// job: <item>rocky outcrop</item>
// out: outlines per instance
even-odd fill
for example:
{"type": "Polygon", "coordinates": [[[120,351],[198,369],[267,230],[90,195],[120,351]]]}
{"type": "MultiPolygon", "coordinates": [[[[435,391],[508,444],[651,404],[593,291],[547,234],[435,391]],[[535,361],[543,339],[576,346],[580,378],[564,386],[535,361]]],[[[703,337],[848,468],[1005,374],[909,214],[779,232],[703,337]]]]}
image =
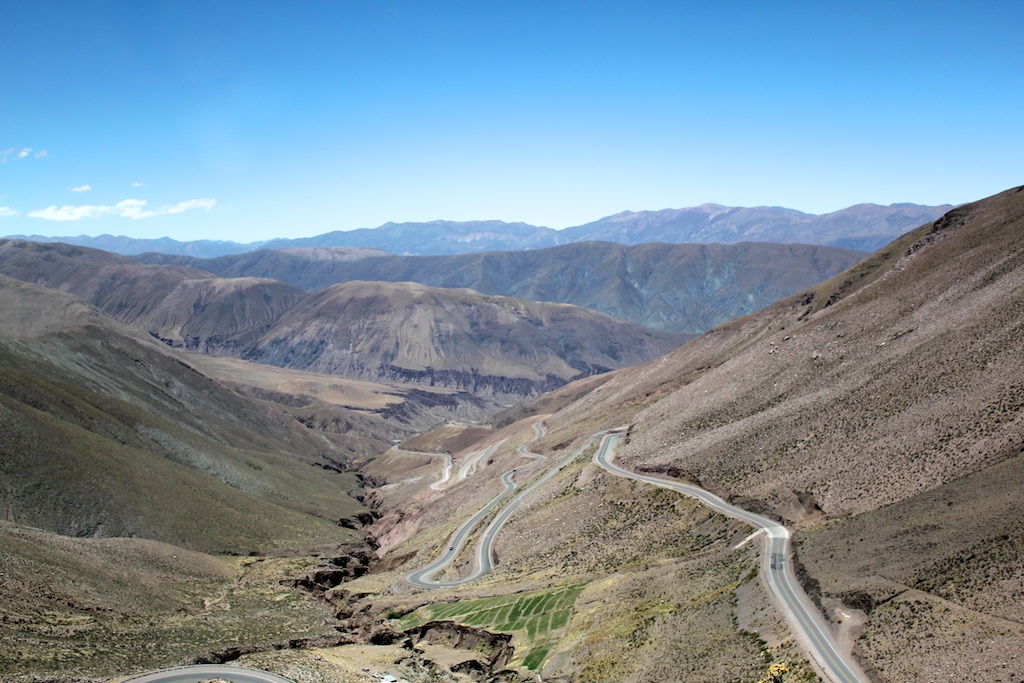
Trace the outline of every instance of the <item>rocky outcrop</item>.
{"type": "MultiPolygon", "coordinates": [[[[404,632],[410,639],[413,646],[423,641],[449,648],[470,650],[484,657],[479,672],[492,672],[506,667],[512,658],[515,649],[510,645],[512,636],[508,634],[496,634],[480,629],[447,621],[432,621],[404,632]]],[[[474,667],[470,666],[466,670],[470,670],[474,667]]]]}
{"type": "Polygon", "coordinates": [[[324,648],[351,644],[357,641],[342,633],[338,633],[311,637],[290,639],[286,641],[261,645],[254,644],[233,646],[209,652],[194,658],[190,663],[199,665],[206,664],[224,664],[236,660],[244,655],[260,652],[266,652],[276,650],[324,648]]]}
{"type": "Polygon", "coordinates": [[[355,550],[350,553],[327,558],[322,558],[315,568],[308,571],[305,575],[281,580],[280,584],[301,588],[310,592],[314,597],[325,598],[331,590],[346,582],[359,577],[369,572],[377,557],[370,549],[366,550],[355,550]]]}

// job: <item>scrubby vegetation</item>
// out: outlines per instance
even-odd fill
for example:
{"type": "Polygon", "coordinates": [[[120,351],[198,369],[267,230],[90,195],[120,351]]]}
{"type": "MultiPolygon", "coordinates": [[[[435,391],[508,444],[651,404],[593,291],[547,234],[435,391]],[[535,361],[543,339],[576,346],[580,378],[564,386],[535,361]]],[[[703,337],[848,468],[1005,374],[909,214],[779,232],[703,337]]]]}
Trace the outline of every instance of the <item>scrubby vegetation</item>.
{"type": "Polygon", "coordinates": [[[312,561],[309,557],[287,558],[214,557],[155,542],[132,539],[72,539],[0,522],[0,601],[4,606],[0,629],[0,678],[6,682],[37,681],[41,675],[57,680],[96,680],[190,661],[209,653],[240,647],[273,647],[299,639],[331,635],[328,608],[310,600],[304,592],[280,585],[280,577],[300,572],[312,561]]]}

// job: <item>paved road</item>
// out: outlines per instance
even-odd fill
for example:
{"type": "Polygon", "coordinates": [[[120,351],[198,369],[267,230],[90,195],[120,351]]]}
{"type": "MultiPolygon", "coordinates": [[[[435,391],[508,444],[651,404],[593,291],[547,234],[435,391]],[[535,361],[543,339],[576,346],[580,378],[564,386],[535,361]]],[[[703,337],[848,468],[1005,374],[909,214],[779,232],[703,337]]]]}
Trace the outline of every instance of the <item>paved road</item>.
{"type": "Polygon", "coordinates": [[[450,563],[460,552],[475,527],[516,488],[513,478],[516,471],[512,470],[503,475],[502,480],[506,488],[459,527],[450,539],[446,551],[432,563],[406,576],[406,580],[412,585],[420,587],[439,587],[459,585],[476,579],[490,571],[490,552],[482,553],[478,550],[475,569],[470,575],[459,580],[448,582],[430,580],[430,578],[450,563]],[[483,562],[480,558],[486,558],[488,562],[483,562]]]}
{"type": "MultiPolygon", "coordinates": [[[[430,488],[439,491],[450,478],[453,466],[452,459],[450,453],[444,453],[413,451],[402,449],[397,446],[392,446],[390,452],[423,458],[442,457],[446,460],[439,480],[431,484],[430,488]]],[[[391,484],[392,487],[398,484],[391,484]]]]}
{"type": "MultiPolygon", "coordinates": [[[[556,475],[567,465],[578,457],[589,445],[602,436],[605,432],[599,432],[565,458],[553,464],[537,479],[502,507],[483,533],[477,546],[474,558],[474,569],[469,575],[457,580],[445,582],[431,580],[432,576],[441,570],[457,557],[474,528],[516,488],[513,478],[517,470],[507,471],[502,478],[506,488],[483,508],[461,525],[449,541],[446,551],[429,565],[407,575],[405,580],[414,586],[430,588],[455,586],[473,581],[492,571],[495,558],[493,547],[499,532],[525,498],[556,475]]],[[[539,439],[544,435],[543,428],[534,425],[539,439]]]]}
{"type": "MultiPolygon", "coordinates": [[[[494,558],[493,547],[500,529],[509,520],[523,500],[533,492],[545,484],[581,454],[587,447],[605,433],[601,432],[590,437],[584,444],[557,463],[547,469],[544,474],[519,493],[500,510],[485,531],[478,546],[477,557],[478,566],[486,566],[488,572],[493,568],[494,558]]],[[[486,572],[482,572],[477,576],[481,576],[486,572]]]]}
{"type": "MultiPolygon", "coordinates": [[[[528,451],[525,444],[518,447],[517,451],[520,455],[537,460],[546,460],[545,456],[528,451]]],[[[546,430],[541,422],[537,422],[532,425],[535,433],[533,441],[535,442],[541,440],[546,434],[546,430]]]]}
{"type": "Polygon", "coordinates": [[[292,680],[263,671],[242,667],[218,665],[198,665],[172,668],[124,679],[122,683],[195,683],[215,678],[219,678],[236,683],[295,683],[292,680]]]}
{"type": "Polygon", "coordinates": [[[440,490],[450,478],[453,467],[453,462],[450,453],[444,453],[445,463],[441,477],[438,481],[432,483],[430,488],[434,490],[440,490]]]}
{"type": "Polygon", "coordinates": [[[612,464],[619,435],[609,433],[603,440],[593,459],[596,464],[611,473],[689,495],[728,516],[742,520],[764,531],[764,550],[762,560],[762,575],[790,624],[808,648],[813,659],[828,679],[837,683],[863,683],[869,680],[850,657],[836,648],[820,615],[796,581],[790,557],[790,533],[786,527],[772,520],[731,505],[715,495],[697,487],[673,481],[636,474],[612,464]]]}
{"type": "Polygon", "coordinates": [[[465,480],[475,469],[476,464],[482,459],[489,458],[506,439],[503,439],[484,449],[470,454],[470,456],[461,467],[458,473],[458,480],[465,480]]]}

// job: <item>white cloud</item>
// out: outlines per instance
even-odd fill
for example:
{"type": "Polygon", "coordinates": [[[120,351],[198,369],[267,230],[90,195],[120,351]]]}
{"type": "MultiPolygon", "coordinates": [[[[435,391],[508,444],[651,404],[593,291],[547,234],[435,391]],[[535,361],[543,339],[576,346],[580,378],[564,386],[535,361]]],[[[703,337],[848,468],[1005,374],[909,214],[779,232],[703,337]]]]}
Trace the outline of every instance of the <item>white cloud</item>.
{"type": "Polygon", "coordinates": [[[18,214],[18,211],[6,206],[0,206],[0,218],[5,217],[13,216],[18,214]]]}
{"type": "Polygon", "coordinates": [[[139,182],[140,181],[136,181],[131,183],[131,187],[135,188],[139,188],[144,186],[143,183],[139,182]]]}
{"type": "Polygon", "coordinates": [[[51,206],[44,209],[29,212],[28,217],[57,221],[75,221],[88,218],[96,218],[101,216],[110,215],[133,219],[139,219],[162,215],[179,214],[191,209],[203,209],[208,211],[216,205],[216,200],[205,198],[184,201],[173,205],[166,205],[157,209],[146,209],[148,201],[136,199],[126,199],[112,206],[104,205],[84,205],[78,206],[66,205],[61,207],[51,206]]]}
{"type": "Polygon", "coordinates": [[[171,206],[163,207],[162,212],[170,214],[175,214],[182,213],[188,210],[195,209],[202,209],[209,212],[216,204],[216,200],[207,198],[183,201],[171,206]]]}
{"type": "Polygon", "coordinates": [[[0,150],[0,164],[6,164],[9,158],[17,160],[25,159],[31,155],[38,159],[48,156],[48,150],[43,149],[36,152],[32,155],[33,148],[24,147],[20,151],[13,147],[4,150],[0,150]]]}
{"type": "Polygon", "coordinates": [[[111,212],[122,217],[137,219],[146,218],[157,215],[164,212],[145,209],[147,202],[146,200],[127,199],[120,202],[113,207],[111,212]]]}
{"type": "Polygon", "coordinates": [[[91,185],[86,184],[81,186],[71,188],[70,191],[78,193],[91,191],[92,189],[91,185]]]}
{"type": "Polygon", "coordinates": [[[28,213],[28,217],[57,221],[73,221],[85,218],[95,218],[110,213],[113,207],[84,205],[82,206],[74,206],[66,205],[59,208],[55,206],[51,206],[45,209],[32,211],[28,213]]]}

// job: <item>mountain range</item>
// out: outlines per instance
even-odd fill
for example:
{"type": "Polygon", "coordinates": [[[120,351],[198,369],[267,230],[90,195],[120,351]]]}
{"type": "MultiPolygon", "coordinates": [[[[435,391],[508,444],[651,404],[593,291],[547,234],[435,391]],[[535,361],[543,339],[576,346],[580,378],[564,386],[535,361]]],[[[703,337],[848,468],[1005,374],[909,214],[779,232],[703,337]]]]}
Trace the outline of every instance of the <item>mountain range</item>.
{"type": "Polygon", "coordinates": [[[731,245],[664,244],[625,245],[602,242],[584,242],[543,249],[440,256],[395,256],[353,248],[319,247],[271,249],[210,259],[153,254],[136,257],[142,263],[186,266],[228,278],[265,277],[312,291],[347,281],[416,282],[435,287],[472,289],[482,293],[581,306],[658,330],[702,332],[735,317],[752,312],[828,278],[864,258],[864,252],[820,246],[745,242],[731,245]]]}
{"type": "Polygon", "coordinates": [[[141,329],[170,346],[278,366],[375,381],[394,382],[465,392],[475,397],[507,402],[542,393],[576,378],[650,360],[694,336],[689,333],[656,331],[579,307],[485,295],[468,290],[430,288],[412,283],[343,283],[312,293],[266,278],[219,278],[205,272],[178,266],[142,265],[116,254],[76,246],[0,240],[0,273],[77,295],[123,323],[141,329]]]}
{"type": "MultiPolygon", "coordinates": [[[[1020,681],[1024,675],[1024,363],[1024,186],[949,211],[833,275],[774,303],[716,326],[685,343],[584,309],[410,283],[350,281],[308,290],[254,275],[227,278],[178,264],[153,265],[77,246],[0,241],[0,351],[0,676],[13,682],[90,682],[179,663],[225,661],[272,670],[298,681],[384,679],[474,681],[774,680],[815,680],[817,674],[759,577],[766,570],[753,529],[673,492],[611,475],[594,463],[595,435],[615,429],[621,436],[616,462],[635,472],[693,483],[791,527],[797,576],[835,638],[877,683],[917,680],[1020,681]],[[464,356],[482,377],[493,362],[511,371],[481,395],[512,402],[511,379],[537,381],[519,400],[543,389],[542,372],[582,377],[472,427],[453,421],[392,448],[411,428],[396,421],[403,405],[455,396],[465,378],[445,363],[464,356]],[[405,577],[450,551],[457,557],[439,576],[453,582],[476,567],[474,547],[490,518],[458,549],[451,539],[463,523],[491,503],[522,494],[495,545],[493,571],[474,582],[435,588],[414,587],[405,577]],[[410,374],[418,385],[376,384],[247,362],[245,358],[316,370],[410,374]],[[637,365],[658,338],[671,343],[637,365]],[[582,378],[613,360],[626,367],[582,378]]],[[[296,253],[293,272],[342,259],[356,265],[380,256],[331,249],[296,253]]],[[[587,243],[561,260],[563,272],[587,260],[587,243]]],[[[478,266],[481,275],[507,267],[487,253],[478,266]]],[[[646,263],[624,247],[622,263],[646,263]]]]}
{"type": "Polygon", "coordinates": [[[378,227],[332,232],[308,238],[284,238],[248,243],[205,240],[179,242],[169,238],[137,239],[113,235],[48,237],[16,235],[11,238],[43,242],[62,242],[130,255],[152,252],[208,258],[269,248],[312,247],[364,247],[398,254],[427,255],[537,249],[585,241],[607,241],[630,245],[657,242],[675,243],[728,244],[746,241],[813,244],[868,251],[874,251],[909,230],[939,217],[953,206],[925,206],[903,203],[884,206],[863,203],[827,214],[815,215],[778,207],[728,207],[710,203],[691,208],[636,212],[626,211],[593,222],[560,230],[494,220],[457,222],[440,220],[431,222],[387,223],[378,227]]]}

